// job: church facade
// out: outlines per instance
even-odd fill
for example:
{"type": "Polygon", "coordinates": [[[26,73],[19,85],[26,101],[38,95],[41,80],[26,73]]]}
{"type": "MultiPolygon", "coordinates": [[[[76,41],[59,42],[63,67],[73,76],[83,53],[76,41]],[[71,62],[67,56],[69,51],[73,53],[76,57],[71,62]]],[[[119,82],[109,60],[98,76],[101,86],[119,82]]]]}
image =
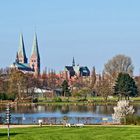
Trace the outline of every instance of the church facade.
{"type": "Polygon", "coordinates": [[[11,68],[15,68],[25,73],[31,73],[35,75],[36,76],[38,76],[40,73],[40,56],[38,46],[37,36],[35,33],[32,47],[31,55],[29,61],[28,60],[26,56],[26,53],[24,43],[23,36],[24,35],[20,34],[20,38],[18,51],[16,55],[16,59],[15,61],[11,66],[11,68]]]}

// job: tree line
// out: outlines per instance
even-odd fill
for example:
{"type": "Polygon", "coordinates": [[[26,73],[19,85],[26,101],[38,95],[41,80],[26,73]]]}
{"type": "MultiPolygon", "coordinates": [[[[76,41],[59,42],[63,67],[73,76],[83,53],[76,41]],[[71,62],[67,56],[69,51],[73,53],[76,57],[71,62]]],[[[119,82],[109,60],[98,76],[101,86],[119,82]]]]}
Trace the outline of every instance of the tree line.
{"type": "Polygon", "coordinates": [[[81,98],[86,101],[87,96],[99,96],[103,97],[103,98],[106,102],[109,96],[117,96],[119,100],[123,98],[128,99],[131,97],[138,96],[140,91],[140,78],[139,76],[135,77],[133,75],[134,66],[133,66],[131,58],[127,56],[123,55],[117,55],[108,61],[105,65],[102,74],[96,74],[96,70],[94,66],[92,70],[90,77],[83,77],[79,76],[74,80],[68,79],[64,79],[63,74],[60,73],[59,75],[53,70],[47,72],[45,69],[42,74],[38,77],[34,77],[33,75],[28,73],[24,73],[18,70],[14,69],[4,68],[6,69],[0,69],[0,99],[4,100],[6,99],[15,100],[19,100],[27,98],[34,99],[35,95],[34,90],[36,89],[34,88],[47,89],[52,89],[61,88],[62,92],[61,96],[68,97],[72,96],[74,97],[81,98]]]}

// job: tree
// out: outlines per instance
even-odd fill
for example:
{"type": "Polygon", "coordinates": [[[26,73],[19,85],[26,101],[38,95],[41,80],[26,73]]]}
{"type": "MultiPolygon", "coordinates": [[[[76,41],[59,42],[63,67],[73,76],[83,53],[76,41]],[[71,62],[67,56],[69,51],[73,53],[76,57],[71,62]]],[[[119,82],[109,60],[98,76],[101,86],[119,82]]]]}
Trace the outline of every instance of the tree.
{"type": "Polygon", "coordinates": [[[40,88],[41,86],[40,87],[41,83],[41,82],[39,78],[35,77],[31,74],[24,74],[24,78],[25,84],[23,85],[24,87],[24,97],[32,98],[33,99],[34,98],[35,88],[40,88]]]}
{"type": "Polygon", "coordinates": [[[8,94],[7,96],[8,88],[8,81],[9,69],[7,68],[3,69],[0,69],[0,99],[4,100],[7,99],[8,99],[8,94]]]}
{"type": "Polygon", "coordinates": [[[127,56],[123,55],[118,55],[114,57],[105,64],[104,68],[104,72],[109,75],[115,79],[120,72],[121,74],[121,72],[130,74],[132,77],[134,67],[133,67],[131,58],[127,56]]]}
{"type": "Polygon", "coordinates": [[[9,95],[13,98],[11,99],[16,99],[21,100],[27,98],[33,99],[34,97],[34,89],[40,87],[40,83],[39,79],[35,77],[31,74],[26,74],[18,70],[12,69],[10,72],[9,76],[9,80],[8,95],[9,95]]]}
{"type": "Polygon", "coordinates": [[[49,88],[54,89],[57,87],[58,87],[57,80],[58,82],[58,78],[54,70],[52,70],[48,72],[47,79],[47,84],[49,88]]]}
{"type": "Polygon", "coordinates": [[[101,96],[102,98],[103,96],[104,101],[107,102],[108,96],[111,95],[112,95],[112,87],[109,80],[108,79],[104,79],[102,76],[102,78],[99,82],[96,87],[96,90],[97,94],[101,96]]]}
{"type": "Polygon", "coordinates": [[[26,83],[24,73],[23,72],[12,69],[9,75],[9,94],[10,94],[12,98],[16,98],[21,99],[22,96],[23,98],[23,94],[24,88],[26,83]]]}
{"type": "MultiPolygon", "coordinates": [[[[83,76],[79,77],[76,77],[74,81],[71,81],[72,88],[73,87],[74,87],[80,90],[82,88],[86,86],[84,81],[83,76]]],[[[88,81],[88,83],[89,83],[89,82],[88,81]]]]}
{"type": "Polygon", "coordinates": [[[47,89],[48,85],[47,76],[47,72],[45,71],[47,70],[43,71],[43,73],[41,77],[41,88],[46,89],[47,89]]]}
{"type": "Polygon", "coordinates": [[[62,88],[63,96],[66,97],[66,96],[69,97],[71,95],[70,92],[69,86],[67,81],[65,80],[64,80],[61,86],[62,86],[62,88]]]}
{"type": "Polygon", "coordinates": [[[140,96],[140,76],[136,76],[135,79],[136,84],[138,89],[138,96],[140,96]]]}
{"type": "Polygon", "coordinates": [[[86,100],[87,100],[88,93],[89,95],[91,93],[91,89],[87,87],[85,87],[83,88],[78,91],[78,95],[85,98],[83,99],[86,100]]]}
{"type": "Polygon", "coordinates": [[[129,105],[129,101],[123,100],[122,101],[118,101],[117,105],[118,106],[114,107],[114,114],[112,116],[113,120],[119,122],[122,120],[120,119],[125,119],[126,116],[131,115],[135,112],[134,111],[133,106],[131,106],[129,105]]]}
{"type": "Polygon", "coordinates": [[[94,88],[96,81],[96,74],[95,67],[93,67],[91,75],[91,89],[95,89],[94,88]]]}
{"type": "Polygon", "coordinates": [[[119,98],[125,97],[125,99],[127,98],[128,100],[131,95],[132,97],[137,95],[137,87],[133,78],[127,73],[120,73],[118,76],[118,77],[115,84],[114,89],[115,95],[119,95],[119,98]]]}

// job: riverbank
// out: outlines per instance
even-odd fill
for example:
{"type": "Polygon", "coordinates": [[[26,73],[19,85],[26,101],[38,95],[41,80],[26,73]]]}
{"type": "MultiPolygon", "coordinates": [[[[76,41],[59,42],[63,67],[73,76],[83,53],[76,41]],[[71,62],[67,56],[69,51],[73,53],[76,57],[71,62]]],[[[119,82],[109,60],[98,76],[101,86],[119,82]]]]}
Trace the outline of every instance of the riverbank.
{"type": "MultiPolygon", "coordinates": [[[[30,126],[26,128],[25,127],[11,128],[10,132],[10,136],[12,140],[45,140],[43,139],[52,140],[72,140],[70,139],[77,140],[119,140],[139,140],[140,138],[139,131],[140,133],[140,126],[86,126],[81,128],[71,127],[72,128],[66,127],[57,127],[59,126],[51,127],[40,127],[34,126],[36,127],[30,127],[30,126]]],[[[0,140],[6,140],[7,138],[7,129],[1,129],[0,132],[0,140]]]]}
{"type": "MultiPolygon", "coordinates": [[[[114,124],[97,124],[91,125],[93,124],[89,125],[85,125],[82,127],[140,127],[140,125],[128,125],[114,124]]],[[[38,125],[10,125],[10,128],[33,128],[37,127],[35,128],[49,127],[49,128],[54,127],[61,127],[66,128],[66,126],[62,125],[42,125],[42,127],[41,127],[38,125]]],[[[6,129],[7,127],[7,125],[0,125],[0,129],[6,129]]],[[[71,127],[76,127],[73,125],[71,125],[71,127]]]]}
{"type": "MultiPolygon", "coordinates": [[[[86,101],[79,100],[76,98],[70,97],[69,99],[67,98],[63,98],[62,96],[62,100],[58,102],[53,101],[46,99],[42,98],[44,99],[39,99],[38,102],[33,103],[29,102],[15,102],[9,101],[11,102],[6,101],[2,101],[1,99],[0,103],[1,105],[5,105],[9,103],[13,105],[19,105],[17,104],[23,105],[36,104],[40,105],[43,104],[41,105],[46,104],[51,104],[49,105],[56,104],[56,105],[59,104],[57,105],[70,104],[68,105],[72,104],[76,104],[77,106],[77,104],[81,105],[79,104],[83,105],[81,104],[89,105],[87,104],[92,105],[116,105],[118,100],[118,98],[117,97],[109,98],[106,103],[105,101],[104,101],[102,97],[97,97],[87,98],[86,101]]],[[[134,98],[130,98],[130,103],[133,104],[140,104],[140,97],[136,97],[134,98]]]]}

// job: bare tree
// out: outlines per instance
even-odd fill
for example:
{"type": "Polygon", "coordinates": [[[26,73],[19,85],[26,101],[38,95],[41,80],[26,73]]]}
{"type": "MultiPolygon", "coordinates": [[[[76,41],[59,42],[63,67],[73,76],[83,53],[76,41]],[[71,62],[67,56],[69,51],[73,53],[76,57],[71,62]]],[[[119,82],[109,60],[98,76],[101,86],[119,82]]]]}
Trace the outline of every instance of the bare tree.
{"type": "Polygon", "coordinates": [[[127,56],[123,55],[118,55],[114,57],[105,64],[104,68],[104,72],[112,77],[116,78],[119,72],[120,73],[122,72],[130,74],[131,76],[133,75],[133,71],[134,67],[133,67],[131,58],[127,56]]]}
{"type": "Polygon", "coordinates": [[[135,79],[136,84],[138,89],[137,88],[138,92],[138,96],[140,96],[140,76],[136,76],[135,79]]]}
{"type": "Polygon", "coordinates": [[[112,95],[113,91],[112,93],[112,86],[109,80],[107,79],[102,78],[99,83],[96,87],[96,91],[98,95],[101,95],[99,96],[103,97],[104,101],[107,102],[108,96],[112,95]]]}
{"type": "Polygon", "coordinates": [[[93,67],[91,74],[91,89],[95,89],[94,88],[96,81],[96,74],[95,67],[93,67]]]}

